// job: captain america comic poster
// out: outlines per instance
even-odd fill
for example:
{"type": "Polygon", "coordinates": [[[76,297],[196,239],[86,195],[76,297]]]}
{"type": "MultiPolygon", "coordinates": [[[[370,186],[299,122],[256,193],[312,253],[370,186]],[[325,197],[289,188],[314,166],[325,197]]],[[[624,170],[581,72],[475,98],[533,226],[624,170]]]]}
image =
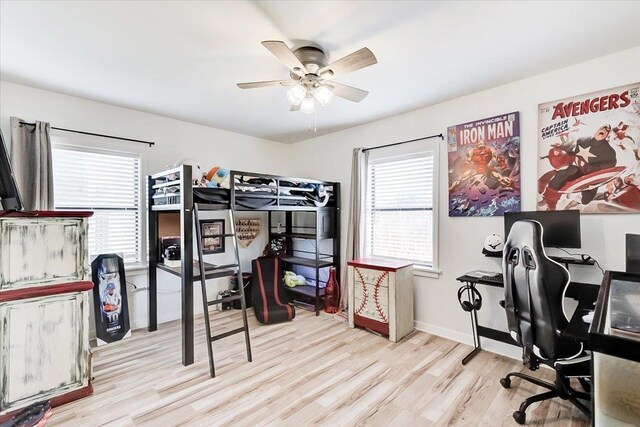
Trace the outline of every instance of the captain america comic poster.
{"type": "Polygon", "coordinates": [[[539,154],[538,158],[537,209],[544,211],[567,210],[578,210],[584,213],[639,213],[640,207],[640,82],[628,85],[546,103],[539,105],[538,142],[539,154]]]}
{"type": "Polygon", "coordinates": [[[520,211],[521,202],[520,183],[520,124],[519,111],[504,114],[449,127],[447,132],[448,152],[449,200],[449,216],[454,217],[489,216],[502,216],[505,212],[520,211]]]}

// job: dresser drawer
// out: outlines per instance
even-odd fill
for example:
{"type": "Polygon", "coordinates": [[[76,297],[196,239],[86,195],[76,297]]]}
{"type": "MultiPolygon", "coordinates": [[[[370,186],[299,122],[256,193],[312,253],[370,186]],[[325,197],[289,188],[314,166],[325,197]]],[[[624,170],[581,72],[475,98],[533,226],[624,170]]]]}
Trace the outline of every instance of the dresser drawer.
{"type": "Polygon", "coordinates": [[[355,315],[368,318],[383,323],[389,323],[389,307],[381,304],[377,305],[371,300],[364,301],[364,305],[362,300],[355,300],[355,315]]]}
{"type": "Polygon", "coordinates": [[[80,281],[85,278],[87,261],[86,256],[87,249],[86,236],[87,219],[76,218],[7,218],[0,220],[0,291],[5,290],[52,285],[54,284],[80,281]]]}
{"type": "Polygon", "coordinates": [[[87,386],[89,382],[88,353],[88,291],[41,297],[0,303],[0,348],[2,356],[0,360],[0,382],[2,389],[0,396],[0,414],[23,407],[40,400],[48,400],[56,396],[87,386]]]}
{"type": "Polygon", "coordinates": [[[377,300],[378,304],[388,306],[389,295],[389,291],[387,287],[383,287],[381,286],[377,288],[377,293],[375,285],[362,284],[356,283],[353,289],[354,295],[354,299],[361,301],[365,300],[374,302],[377,300]]]}
{"type": "Polygon", "coordinates": [[[377,284],[382,287],[389,287],[389,273],[386,271],[384,271],[357,267],[353,269],[355,274],[354,278],[355,282],[365,283],[368,285],[373,285],[377,284]]]}
{"type": "Polygon", "coordinates": [[[354,306],[355,314],[360,316],[369,318],[380,322],[387,323],[389,320],[389,304],[388,287],[376,287],[372,285],[366,285],[364,286],[356,284],[354,288],[354,306]]]}

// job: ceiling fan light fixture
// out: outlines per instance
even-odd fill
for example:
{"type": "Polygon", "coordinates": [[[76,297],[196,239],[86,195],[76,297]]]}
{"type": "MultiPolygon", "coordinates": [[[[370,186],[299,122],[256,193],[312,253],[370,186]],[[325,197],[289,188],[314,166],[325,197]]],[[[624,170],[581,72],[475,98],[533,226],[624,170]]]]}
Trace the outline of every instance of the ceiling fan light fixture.
{"type": "Polygon", "coordinates": [[[319,101],[322,106],[327,106],[333,101],[334,95],[332,90],[326,86],[318,86],[314,92],[315,98],[319,101]]]}
{"type": "Polygon", "coordinates": [[[287,91],[287,97],[289,101],[292,105],[299,105],[305,98],[307,91],[302,85],[298,84],[293,87],[287,91]]]}
{"type": "Polygon", "coordinates": [[[313,95],[309,96],[306,96],[301,102],[300,107],[300,111],[305,114],[313,114],[315,110],[315,101],[313,95]]]}

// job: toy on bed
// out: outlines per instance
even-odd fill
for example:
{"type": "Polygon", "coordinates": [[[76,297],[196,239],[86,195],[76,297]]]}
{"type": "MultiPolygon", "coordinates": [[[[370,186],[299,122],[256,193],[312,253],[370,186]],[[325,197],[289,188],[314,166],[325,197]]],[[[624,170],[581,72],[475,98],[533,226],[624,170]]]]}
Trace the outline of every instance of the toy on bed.
{"type": "MultiPolygon", "coordinates": [[[[192,182],[194,186],[204,186],[203,179],[204,179],[204,175],[200,166],[196,160],[191,158],[184,158],[175,162],[172,167],[176,168],[183,165],[188,165],[192,167],[192,182]]],[[[175,180],[178,177],[173,177],[175,180]]],[[[168,177],[171,179],[172,177],[168,177]]]]}
{"type": "Polygon", "coordinates": [[[292,271],[286,271],[285,269],[284,276],[284,282],[287,287],[303,286],[306,285],[306,279],[303,275],[298,275],[292,271]]]}
{"type": "Polygon", "coordinates": [[[215,166],[209,170],[204,179],[206,180],[206,186],[212,188],[230,188],[229,183],[229,171],[226,169],[219,166],[215,166]]]}

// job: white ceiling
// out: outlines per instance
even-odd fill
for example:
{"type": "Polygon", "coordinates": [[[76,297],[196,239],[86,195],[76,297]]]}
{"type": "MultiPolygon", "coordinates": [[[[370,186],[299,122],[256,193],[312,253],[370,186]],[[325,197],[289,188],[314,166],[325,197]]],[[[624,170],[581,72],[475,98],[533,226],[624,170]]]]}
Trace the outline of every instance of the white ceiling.
{"type": "Polygon", "coordinates": [[[640,45],[640,2],[612,1],[573,2],[385,1],[209,1],[70,1],[16,2],[3,0],[0,4],[0,75],[2,79],[282,142],[291,143],[376,120],[628,48],[640,45]],[[316,117],[317,133],[308,131],[309,117],[299,113],[290,113],[284,87],[238,90],[236,82],[289,78],[287,69],[259,43],[263,40],[281,40],[296,48],[309,41],[319,44],[333,61],[366,45],[378,58],[378,64],[335,80],[371,92],[359,105],[339,98],[326,108],[319,107],[316,117]]]}

